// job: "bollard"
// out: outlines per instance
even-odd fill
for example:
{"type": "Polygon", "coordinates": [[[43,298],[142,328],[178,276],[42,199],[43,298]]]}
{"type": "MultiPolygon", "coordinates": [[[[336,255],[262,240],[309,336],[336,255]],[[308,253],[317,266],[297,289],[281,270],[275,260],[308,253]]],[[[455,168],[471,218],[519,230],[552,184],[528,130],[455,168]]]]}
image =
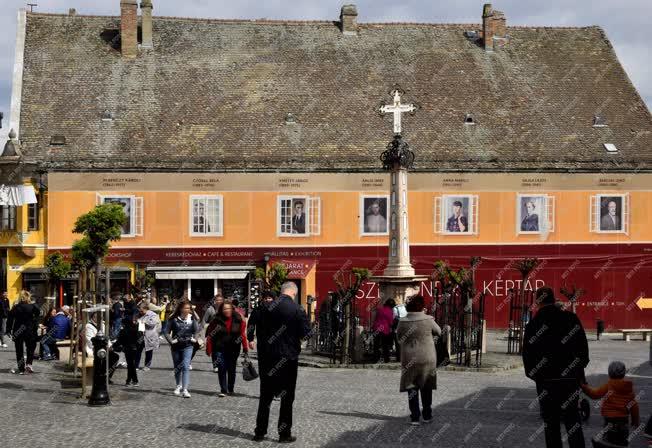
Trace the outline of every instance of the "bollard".
{"type": "Polygon", "coordinates": [[[107,373],[108,351],[108,338],[100,331],[92,340],[94,353],[93,368],[93,378],[92,391],[89,400],[89,406],[103,406],[111,404],[107,386],[107,373]]]}
{"type": "Polygon", "coordinates": [[[600,319],[598,319],[596,323],[596,333],[598,342],[600,340],[600,336],[604,331],[604,321],[600,319]]]}

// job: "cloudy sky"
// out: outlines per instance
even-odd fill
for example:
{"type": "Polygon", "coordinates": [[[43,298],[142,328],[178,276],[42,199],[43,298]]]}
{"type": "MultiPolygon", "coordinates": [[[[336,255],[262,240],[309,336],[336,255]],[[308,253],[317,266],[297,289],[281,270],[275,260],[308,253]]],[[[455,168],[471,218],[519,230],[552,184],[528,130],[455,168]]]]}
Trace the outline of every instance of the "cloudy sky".
{"type": "MultiPolygon", "coordinates": [[[[612,42],[621,61],[630,77],[650,108],[652,104],[652,42],[647,38],[652,14],[652,0],[493,0],[494,8],[505,12],[509,24],[520,25],[575,26],[598,25],[604,28],[612,42]]],[[[229,0],[153,0],[155,15],[221,18],[315,19],[334,20],[338,18],[341,5],[352,1],[334,0],[229,0]]],[[[403,21],[445,23],[477,23],[481,22],[482,1],[468,0],[353,0],[358,6],[360,22],[403,21]]],[[[36,11],[66,13],[69,8],[76,8],[79,14],[119,15],[119,0],[0,0],[0,109],[5,112],[5,123],[8,123],[15,38],[16,12],[30,3],[37,3],[36,11]]]]}

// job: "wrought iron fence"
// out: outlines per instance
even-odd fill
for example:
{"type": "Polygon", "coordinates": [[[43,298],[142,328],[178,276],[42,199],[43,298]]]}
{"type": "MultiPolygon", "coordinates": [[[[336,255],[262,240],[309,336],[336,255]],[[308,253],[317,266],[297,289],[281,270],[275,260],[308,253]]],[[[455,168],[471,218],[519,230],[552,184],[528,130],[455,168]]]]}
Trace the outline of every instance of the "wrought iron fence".
{"type": "Polygon", "coordinates": [[[532,308],[534,301],[534,290],[509,289],[508,296],[510,307],[508,329],[508,354],[522,354],[525,327],[529,321],[532,315],[532,308]]]}

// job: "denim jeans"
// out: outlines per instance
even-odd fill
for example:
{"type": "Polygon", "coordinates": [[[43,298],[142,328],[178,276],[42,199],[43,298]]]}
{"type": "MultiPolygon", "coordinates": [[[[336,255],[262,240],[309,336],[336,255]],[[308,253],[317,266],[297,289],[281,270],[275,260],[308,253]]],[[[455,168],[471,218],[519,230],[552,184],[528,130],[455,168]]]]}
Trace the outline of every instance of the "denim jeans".
{"type": "Polygon", "coordinates": [[[148,350],[150,351],[145,351],[145,361],[144,366],[148,368],[151,368],[151,366],[153,358],[153,350],[148,350]]]}
{"type": "Polygon", "coordinates": [[[222,393],[233,393],[236,379],[236,370],[237,360],[240,353],[239,350],[234,352],[227,351],[225,352],[218,352],[216,357],[220,389],[222,393]]]}
{"type": "Polygon", "coordinates": [[[188,389],[189,381],[189,368],[193,350],[193,346],[191,345],[186,347],[177,349],[172,349],[172,354],[174,369],[175,380],[177,386],[182,386],[183,389],[188,389]]]}

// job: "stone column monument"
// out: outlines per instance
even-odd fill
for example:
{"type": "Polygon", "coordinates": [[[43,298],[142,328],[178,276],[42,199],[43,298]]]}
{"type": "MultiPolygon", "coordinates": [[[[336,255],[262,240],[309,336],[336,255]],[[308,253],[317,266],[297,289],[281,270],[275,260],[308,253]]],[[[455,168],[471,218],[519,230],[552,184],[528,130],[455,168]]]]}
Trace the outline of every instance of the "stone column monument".
{"type": "Polygon", "coordinates": [[[404,302],[406,298],[419,292],[421,281],[429,280],[427,276],[417,276],[410,260],[409,226],[408,211],[408,170],[412,167],[415,157],[414,153],[403,139],[401,135],[401,113],[412,112],[416,109],[414,105],[401,104],[400,93],[397,89],[394,93],[394,100],[392,105],[382,106],[381,112],[394,114],[394,137],[382,154],[381,159],[384,169],[390,172],[389,239],[388,263],[383,275],[370,278],[379,285],[381,301],[392,298],[399,304],[404,302]]]}

